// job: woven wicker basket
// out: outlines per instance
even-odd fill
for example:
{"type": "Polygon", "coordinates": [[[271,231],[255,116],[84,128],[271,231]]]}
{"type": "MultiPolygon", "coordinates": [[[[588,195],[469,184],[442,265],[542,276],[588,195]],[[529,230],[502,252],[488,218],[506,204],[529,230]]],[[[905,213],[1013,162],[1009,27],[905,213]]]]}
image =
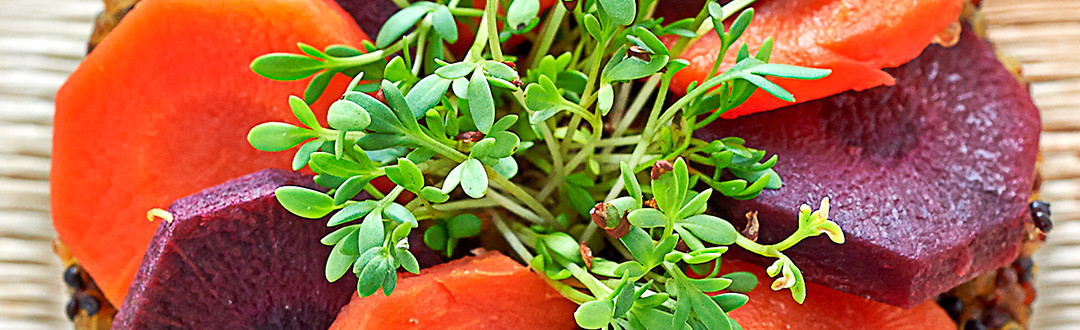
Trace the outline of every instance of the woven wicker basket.
{"type": "MultiPolygon", "coordinates": [[[[48,178],[53,93],[84,55],[93,17],[103,8],[100,0],[0,0],[0,162],[0,329],[54,329],[71,327],[63,315],[66,292],[60,280],[61,266],[50,250],[50,240],[54,236],[48,217],[48,178]]],[[[1080,1],[1060,0],[985,0],[983,13],[989,25],[989,34],[1003,52],[1012,55],[1023,64],[1023,72],[1032,83],[1032,94],[1042,110],[1045,130],[1042,141],[1044,183],[1041,198],[1052,203],[1056,225],[1045,246],[1036,257],[1040,270],[1038,281],[1039,293],[1033,327],[1039,329],[1080,329],[1080,56],[1080,1]]]]}

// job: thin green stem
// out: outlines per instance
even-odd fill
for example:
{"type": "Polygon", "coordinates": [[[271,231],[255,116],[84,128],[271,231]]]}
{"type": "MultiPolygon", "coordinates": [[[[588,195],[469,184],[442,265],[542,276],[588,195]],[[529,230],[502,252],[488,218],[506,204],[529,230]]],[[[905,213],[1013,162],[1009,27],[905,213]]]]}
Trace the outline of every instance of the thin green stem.
{"type": "Polygon", "coordinates": [[[506,224],[503,218],[495,212],[491,213],[493,223],[496,227],[496,228],[519,257],[526,263],[530,262],[534,257],[532,253],[528,250],[517,236],[506,224]]]}
{"type": "Polygon", "coordinates": [[[585,285],[594,296],[599,297],[605,297],[611,294],[613,290],[609,287],[601,282],[595,277],[587,271],[575,263],[571,262],[563,265],[570,272],[572,276],[585,285]]]}
{"type": "Polygon", "coordinates": [[[542,29],[540,33],[542,38],[536,42],[528,57],[530,65],[529,67],[535,69],[539,63],[538,57],[546,55],[549,51],[555,36],[562,24],[567,11],[562,1],[557,1],[542,29]]]}
{"type": "Polygon", "coordinates": [[[547,222],[551,224],[556,224],[554,215],[541,203],[528,193],[523,190],[516,184],[510,181],[489,167],[485,165],[489,179],[498,187],[506,191],[523,203],[535,212],[547,222]]]}
{"type": "Polygon", "coordinates": [[[490,18],[486,21],[486,25],[481,25],[488,30],[487,36],[489,39],[489,46],[493,60],[498,61],[502,61],[504,60],[501,48],[501,44],[499,38],[499,33],[497,27],[498,8],[500,2],[495,0],[486,1],[485,10],[485,17],[490,18]]]}

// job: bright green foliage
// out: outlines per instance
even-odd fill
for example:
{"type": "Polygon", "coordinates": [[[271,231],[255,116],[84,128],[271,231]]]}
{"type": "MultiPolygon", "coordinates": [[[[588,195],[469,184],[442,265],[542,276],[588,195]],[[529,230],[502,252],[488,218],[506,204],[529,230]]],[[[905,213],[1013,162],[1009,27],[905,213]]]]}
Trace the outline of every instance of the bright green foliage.
{"type": "Polygon", "coordinates": [[[482,10],[459,6],[459,1],[414,1],[389,18],[372,43],[357,49],[337,44],[321,50],[299,43],[300,54],[274,53],[257,58],[250,66],[256,73],[275,80],[311,79],[304,97],[291,96],[288,103],[302,126],[268,122],[252,128],[247,140],[258,149],[268,151],[296,150],[292,168],[309,167],[324,192],[296,186],[277,189],[277,198],[288,211],[312,220],[327,217],[327,226],[337,228],[320,242],[333,247],[324,268],[327,281],[336,281],[351,272],[358,277],[358,294],[393,293],[399,268],[416,274],[420,267],[409,250],[408,235],[419,227],[425,244],[452,257],[463,238],[479,235],[484,227],[499,231],[521,258],[553,281],[573,278],[587,288],[583,290],[552,281],[562,294],[580,305],[574,317],[583,328],[738,329],[726,314],[748,302],[744,294],[758,283],[749,273],[720,274],[712,267],[733,244],[777,261],[769,270],[773,289],[790,289],[796,302],[805,299],[805,283],[797,265],[781,253],[806,237],[823,234],[842,244],[843,231],[829,219],[827,198],[818,211],[802,208],[797,232],[778,244],[763,246],[742,236],[728,221],[707,213],[710,198],[752,199],[766,189],[780,189],[783,181],[773,168],[779,157],[750,147],[739,137],[703,142],[692,133],[745,101],[758,88],[792,102],[792,94],[765,78],[819,79],[830,71],[769,63],[771,40],[753,54],[743,45],[732,68],[718,73],[719,63],[703,83],[692,85],[684,97],[667,94],[672,76],[690,63],[677,57],[708,19],[722,40],[721,56],[733,46],[750,23],[754,11],[741,9],[753,1],[735,1],[723,6],[710,0],[695,18],[665,23],[647,16],[655,0],[602,0],[555,3],[553,8],[541,13],[538,0],[488,1],[482,10]],[[349,88],[329,109],[324,128],[308,105],[321,95],[331,77],[340,73],[354,78],[349,88]],[[459,38],[458,26],[467,26],[476,37],[465,54],[453,54],[446,46],[459,38]],[[533,47],[529,53],[504,54],[503,44],[513,35],[525,35],[533,47]],[[395,186],[390,192],[377,190],[371,182],[385,175],[395,186]],[[659,40],[665,34],[680,38],[671,49],[659,40]],[[590,246],[606,256],[620,256],[617,261],[591,257],[590,246]],[[683,273],[687,268],[706,276],[694,279],[683,273]],[[723,22],[738,11],[738,16],[725,30],[723,22]]]}

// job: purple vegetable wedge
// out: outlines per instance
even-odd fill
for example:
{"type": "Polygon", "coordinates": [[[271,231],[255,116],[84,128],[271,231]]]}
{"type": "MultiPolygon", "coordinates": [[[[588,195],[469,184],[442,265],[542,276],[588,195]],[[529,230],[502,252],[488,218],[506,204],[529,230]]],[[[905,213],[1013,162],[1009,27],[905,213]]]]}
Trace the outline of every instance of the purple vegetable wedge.
{"type": "Polygon", "coordinates": [[[749,145],[781,156],[776,169],[785,179],[781,190],[768,190],[749,202],[723,198],[712,209],[734,222],[745,221],[747,211],[760,211],[760,243],[776,243],[797,228],[797,211],[800,204],[816,206],[824,196],[832,199],[833,218],[846,233],[847,243],[837,247],[822,235],[803,242],[788,252],[809,280],[853,294],[908,308],[984,272],[1008,263],[1017,256],[1027,219],[1026,205],[1033,189],[1040,125],[1039,114],[1025,88],[999,63],[990,45],[965,28],[958,44],[950,48],[931,46],[918,58],[896,69],[886,70],[897,79],[897,85],[841,94],[816,101],[717,123],[697,132],[705,141],[730,136],[744,137],[749,145]]]}

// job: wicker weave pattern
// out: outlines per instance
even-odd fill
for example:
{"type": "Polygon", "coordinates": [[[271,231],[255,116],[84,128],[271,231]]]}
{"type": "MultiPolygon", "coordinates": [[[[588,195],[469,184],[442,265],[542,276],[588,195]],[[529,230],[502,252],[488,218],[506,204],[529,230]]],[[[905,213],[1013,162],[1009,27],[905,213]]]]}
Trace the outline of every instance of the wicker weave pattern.
{"type": "MultiPolygon", "coordinates": [[[[66,292],[60,280],[60,264],[52,254],[49,241],[54,236],[48,217],[48,171],[52,115],[52,95],[83,55],[93,16],[102,8],[101,0],[0,0],[0,161],[0,329],[54,329],[71,327],[63,315],[66,292]]],[[[1037,259],[1042,268],[1039,277],[1040,297],[1036,306],[1035,328],[1076,328],[1080,323],[1080,56],[1080,1],[1060,0],[985,0],[984,14],[990,26],[989,33],[1003,51],[1014,56],[1023,63],[1025,73],[1032,82],[1033,95],[1043,111],[1045,130],[1042,146],[1044,154],[1043,174],[1045,180],[1042,199],[1052,202],[1056,227],[1037,259]]]]}

